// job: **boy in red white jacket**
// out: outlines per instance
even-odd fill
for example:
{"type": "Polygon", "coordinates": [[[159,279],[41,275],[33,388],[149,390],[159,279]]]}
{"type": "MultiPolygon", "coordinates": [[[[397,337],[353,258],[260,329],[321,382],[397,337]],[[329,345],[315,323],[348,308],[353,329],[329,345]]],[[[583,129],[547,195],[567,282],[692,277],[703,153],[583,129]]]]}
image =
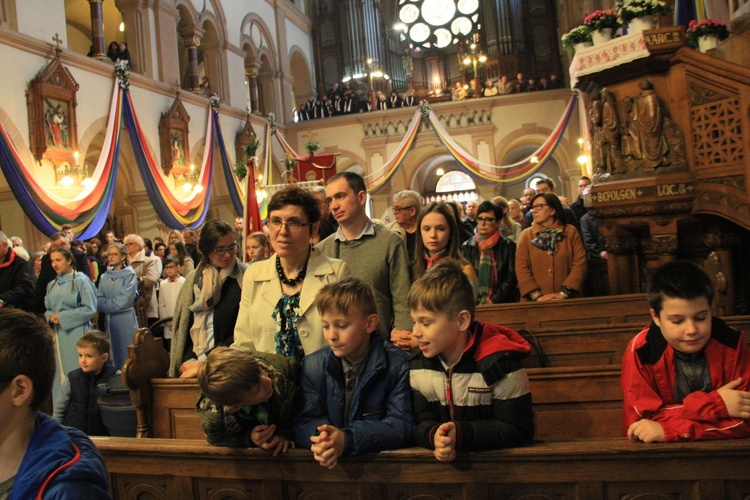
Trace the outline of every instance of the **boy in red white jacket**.
{"type": "Polygon", "coordinates": [[[714,292],[712,283],[706,272],[696,264],[678,261],[663,265],[654,272],[649,289],[649,305],[653,322],[631,340],[623,358],[621,380],[624,397],[623,416],[623,430],[631,440],[647,442],[668,442],[750,437],[750,351],[741,332],[732,329],[724,321],[712,317],[710,308],[714,292]]]}

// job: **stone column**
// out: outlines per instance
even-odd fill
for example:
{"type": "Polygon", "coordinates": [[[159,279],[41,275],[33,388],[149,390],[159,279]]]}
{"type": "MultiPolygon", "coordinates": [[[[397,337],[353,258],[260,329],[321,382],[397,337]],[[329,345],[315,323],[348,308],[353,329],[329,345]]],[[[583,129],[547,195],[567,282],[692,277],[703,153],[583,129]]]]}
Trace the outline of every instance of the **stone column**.
{"type": "Polygon", "coordinates": [[[102,4],[103,0],[89,0],[90,8],[91,23],[92,37],[93,57],[100,60],[104,60],[107,59],[106,50],[106,44],[104,36],[103,23],[103,13],[102,4]]]}
{"type": "Polygon", "coordinates": [[[188,72],[186,80],[183,84],[186,90],[196,93],[200,93],[200,85],[198,67],[198,47],[201,41],[201,37],[196,33],[195,28],[191,27],[186,30],[180,30],[180,35],[184,45],[187,50],[188,68],[188,72]]]}
{"type": "Polygon", "coordinates": [[[258,75],[260,67],[260,63],[254,62],[245,65],[245,74],[248,81],[248,87],[250,102],[251,114],[260,115],[263,113],[260,109],[258,86],[258,75]]]}

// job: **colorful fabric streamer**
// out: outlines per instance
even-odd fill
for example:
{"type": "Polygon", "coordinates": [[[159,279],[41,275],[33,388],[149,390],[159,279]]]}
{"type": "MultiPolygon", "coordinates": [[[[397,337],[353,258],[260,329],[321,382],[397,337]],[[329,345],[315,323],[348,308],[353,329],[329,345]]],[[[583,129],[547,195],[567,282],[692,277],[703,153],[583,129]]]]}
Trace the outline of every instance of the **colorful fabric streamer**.
{"type": "Polygon", "coordinates": [[[105,137],[100,156],[90,182],[79,194],[72,198],[68,199],[52,193],[38,182],[34,173],[23,164],[17,149],[0,122],[0,166],[12,192],[18,201],[23,211],[39,231],[48,236],[57,231],[65,224],[71,224],[75,233],[82,239],[90,239],[100,232],[109,213],[117,176],[123,111],[123,94],[115,81],[105,137]]]}

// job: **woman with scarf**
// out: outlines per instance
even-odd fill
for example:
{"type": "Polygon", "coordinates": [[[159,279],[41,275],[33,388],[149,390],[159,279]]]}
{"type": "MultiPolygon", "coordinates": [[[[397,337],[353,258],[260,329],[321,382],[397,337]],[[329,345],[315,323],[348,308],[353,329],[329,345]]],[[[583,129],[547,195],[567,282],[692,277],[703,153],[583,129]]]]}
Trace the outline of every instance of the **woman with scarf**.
{"type": "Polygon", "coordinates": [[[127,250],[124,244],[118,243],[113,243],[108,246],[106,253],[109,266],[99,281],[97,293],[98,310],[106,315],[105,329],[111,343],[112,359],[116,368],[121,369],[128,357],[128,347],[133,341],[133,337],[138,327],[138,323],[135,309],[136,295],[138,288],[138,278],[132,267],[127,264],[127,250]]]}
{"type": "Polygon", "coordinates": [[[195,376],[199,360],[203,361],[210,350],[218,346],[229,346],[234,340],[234,329],[238,314],[245,267],[237,257],[238,251],[233,228],[226,222],[214,219],[207,222],[203,228],[198,245],[203,257],[194,271],[187,276],[176,301],[173,319],[173,334],[170,358],[169,376],[186,378],[195,376]]]}
{"type": "Polygon", "coordinates": [[[478,277],[478,295],[477,304],[509,303],[517,301],[516,294],[517,281],[515,271],[515,263],[516,244],[501,235],[499,231],[504,211],[490,201],[483,201],[477,209],[477,234],[463,244],[462,249],[463,255],[473,266],[478,277]]]}
{"type": "Polygon", "coordinates": [[[234,348],[285,355],[299,360],[326,345],[320,316],[315,303],[316,294],[327,284],[336,282],[350,275],[349,267],[344,261],[327,257],[309,243],[319,229],[320,212],[315,198],[308,191],[291,186],[277,192],[271,197],[268,207],[269,236],[275,255],[271,258],[253,263],[245,274],[239,315],[234,334],[234,348]]]}
{"type": "Polygon", "coordinates": [[[533,197],[531,205],[533,216],[533,223],[528,229],[523,231],[519,239],[515,265],[521,295],[525,300],[534,301],[560,300],[580,296],[583,288],[587,272],[586,252],[577,230],[571,225],[566,223],[562,205],[557,196],[551,193],[540,193],[533,197]]]}

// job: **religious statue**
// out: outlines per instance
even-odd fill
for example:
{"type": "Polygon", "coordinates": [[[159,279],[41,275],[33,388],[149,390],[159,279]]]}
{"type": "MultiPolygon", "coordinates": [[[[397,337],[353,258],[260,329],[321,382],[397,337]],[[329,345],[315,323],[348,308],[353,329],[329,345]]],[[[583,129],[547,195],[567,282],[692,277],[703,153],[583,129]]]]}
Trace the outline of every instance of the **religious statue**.
{"type": "Polygon", "coordinates": [[[623,99],[622,103],[624,114],[623,127],[621,141],[621,151],[624,158],[628,160],[640,160],[641,156],[640,147],[637,129],[637,110],[633,98],[628,96],[623,99]]]}
{"type": "Polygon", "coordinates": [[[622,160],[621,149],[620,123],[614,96],[611,91],[605,90],[601,93],[602,110],[601,127],[601,146],[603,157],[605,164],[605,170],[611,174],[620,174],[625,172],[625,168],[622,160]]]}
{"type": "Polygon", "coordinates": [[[640,148],[640,154],[642,161],[642,172],[653,172],[657,167],[669,165],[669,161],[666,157],[669,149],[663,130],[664,116],[661,105],[650,81],[642,80],[638,83],[641,91],[635,99],[636,113],[635,131],[637,135],[640,148]]]}
{"type": "Polygon", "coordinates": [[[590,125],[592,166],[595,173],[602,173],[606,172],[606,162],[603,149],[603,131],[602,127],[603,109],[603,104],[601,98],[601,94],[597,92],[592,93],[588,112],[590,125]]]}

